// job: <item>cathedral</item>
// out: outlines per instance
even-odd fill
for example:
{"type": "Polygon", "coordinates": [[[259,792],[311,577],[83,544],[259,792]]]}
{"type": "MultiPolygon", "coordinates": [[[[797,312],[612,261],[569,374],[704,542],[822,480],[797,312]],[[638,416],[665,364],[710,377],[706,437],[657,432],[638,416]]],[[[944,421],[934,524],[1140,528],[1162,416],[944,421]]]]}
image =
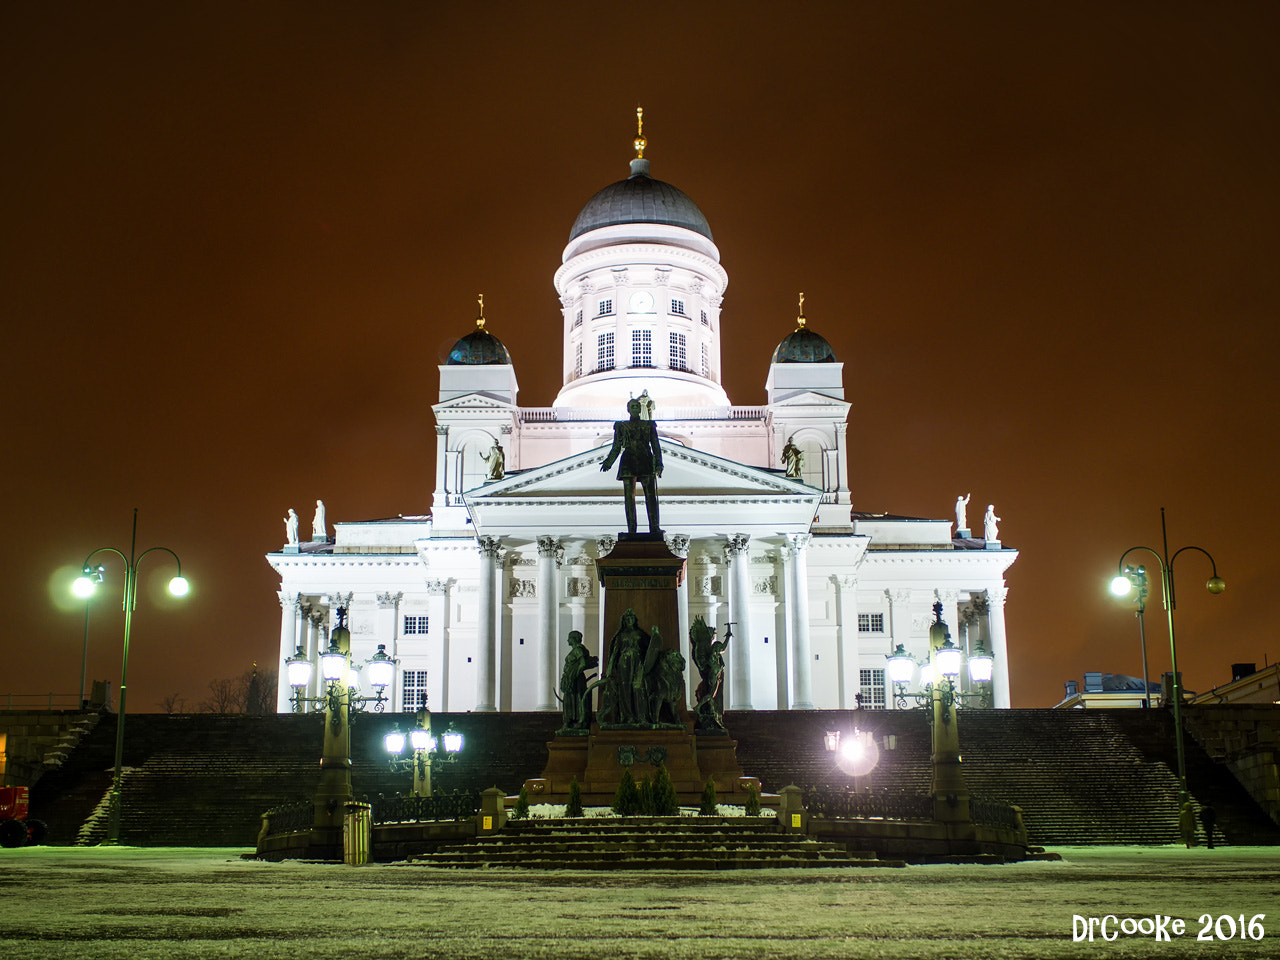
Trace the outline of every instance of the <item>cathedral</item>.
{"type": "MultiPolygon", "coordinates": [[[[615,429],[633,397],[660,437],[663,469],[657,482],[661,527],[670,550],[687,561],[678,599],[681,648],[687,662],[689,626],[699,616],[731,639],[725,655],[727,709],[895,708],[897,697],[886,677],[886,657],[900,645],[920,660],[927,656],[933,604],[941,603],[955,643],[994,653],[994,673],[986,693],[995,707],[1010,706],[1004,574],[1018,554],[998,541],[991,509],[981,538],[964,529],[967,498],[957,501],[955,521],[859,512],[852,503],[843,365],[800,310],[795,329],[778,344],[769,363],[764,406],[734,406],[721,384],[721,342],[735,321],[721,310],[729,280],[706,217],[686,193],[652,176],[641,136],[627,177],[595,193],[577,215],[553,279],[562,312],[562,387],[550,406],[519,406],[516,366],[503,343],[486,328],[482,299],[474,329],[460,338],[439,370],[434,491],[429,515],[336,522],[331,536],[319,502],[311,541],[297,536],[298,517],[290,510],[287,544],[266,558],[280,578],[280,659],[299,649],[312,657],[325,647],[339,607],[347,608],[354,664],[365,662],[380,646],[399,662],[390,710],[559,711],[556,692],[570,630],[580,631],[592,654],[618,626],[607,624],[595,560],[610,553],[624,524],[622,489],[613,471],[601,472],[615,429]]],[[[287,712],[291,690],[282,669],[277,709],[287,712]]]]}

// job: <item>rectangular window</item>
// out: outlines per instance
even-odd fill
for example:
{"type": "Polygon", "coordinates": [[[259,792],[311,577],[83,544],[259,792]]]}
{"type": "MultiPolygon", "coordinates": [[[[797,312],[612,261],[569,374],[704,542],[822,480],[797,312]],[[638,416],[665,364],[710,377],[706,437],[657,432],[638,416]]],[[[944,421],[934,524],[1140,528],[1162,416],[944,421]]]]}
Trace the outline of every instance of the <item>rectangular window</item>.
{"type": "Polygon", "coordinates": [[[575,345],[575,351],[574,378],[582,376],[583,346],[580,340],[575,345]]]}
{"type": "Polygon", "coordinates": [[[636,329],[631,332],[631,367],[653,367],[652,344],[652,331],[645,329],[636,329]]]}
{"type": "Polygon", "coordinates": [[[614,370],[614,345],[615,335],[613,331],[609,331],[598,334],[597,341],[596,371],[614,370]]]}
{"type": "Polygon", "coordinates": [[[428,633],[428,622],[429,618],[427,616],[407,615],[404,618],[404,635],[424,635],[428,633]]]}
{"type": "Polygon", "coordinates": [[[884,633],[884,613],[858,613],[858,631],[861,633],[884,633]]]}
{"type": "Polygon", "coordinates": [[[428,702],[427,685],[428,671],[402,671],[402,688],[401,711],[414,711],[427,708],[428,702]]]}
{"type": "Polygon", "coordinates": [[[583,310],[579,309],[576,313],[576,317],[573,326],[576,327],[581,326],[583,319],[583,310]]]}
{"type": "Polygon", "coordinates": [[[704,309],[701,313],[701,324],[704,326],[709,326],[708,316],[706,311],[704,309]]]}
{"type": "Polygon", "coordinates": [[[881,710],[886,708],[885,669],[860,669],[861,708],[881,710]]]}
{"type": "Polygon", "coordinates": [[[612,299],[604,299],[599,301],[598,308],[597,317],[613,315],[614,312],[612,299]]]}
{"type": "Polygon", "coordinates": [[[669,346],[669,369],[688,371],[687,350],[687,339],[684,333],[671,332],[669,346]]]}
{"type": "Polygon", "coordinates": [[[704,377],[710,377],[709,366],[709,350],[708,345],[704,342],[701,346],[701,375],[704,377]]]}
{"type": "Polygon", "coordinates": [[[686,316],[684,301],[682,300],[672,299],[670,302],[670,313],[673,315],[682,316],[686,316]]]}

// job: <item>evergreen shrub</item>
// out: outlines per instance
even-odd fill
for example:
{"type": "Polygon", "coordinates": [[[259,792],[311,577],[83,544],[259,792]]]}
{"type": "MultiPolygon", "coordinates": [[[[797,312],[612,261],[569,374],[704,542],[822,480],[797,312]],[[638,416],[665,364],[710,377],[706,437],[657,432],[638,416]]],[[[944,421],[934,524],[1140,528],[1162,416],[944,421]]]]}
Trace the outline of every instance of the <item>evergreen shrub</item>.
{"type": "Polygon", "coordinates": [[[565,817],[583,817],[584,815],[580,785],[574,776],[571,782],[568,802],[566,806],[565,817]]]}
{"type": "Polygon", "coordinates": [[[714,779],[709,777],[703,790],[699,812],[699,816],[719,816],[717,801],[717,797],[714,779]]]}

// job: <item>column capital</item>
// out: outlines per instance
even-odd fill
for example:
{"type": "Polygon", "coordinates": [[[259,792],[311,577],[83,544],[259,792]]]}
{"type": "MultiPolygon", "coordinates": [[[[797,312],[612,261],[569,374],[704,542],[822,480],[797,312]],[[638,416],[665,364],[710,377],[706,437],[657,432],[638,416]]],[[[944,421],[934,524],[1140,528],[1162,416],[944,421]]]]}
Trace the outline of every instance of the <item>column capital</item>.
{"type": "Polygon", "coordinates": [[[666,538],[667,545],[673,554],[682,559],[687,559],[690,547],[690,539],[688,536],[679,534],[669,534],[666,538]]]}
{"type": "Polygon", "coordinates": [[[297,593],[288,593],[284,591],[278,591],[277,595],[283,611],[291,609],[296,613],[301,610],[303,605],[301,595],[297,593]]]}
{"type": "Polygon", "coordinates": [[[842,590],[849,590],[856,589],[859,579],[858,574],[831,575],[830,579],[836,586],[842,590]]]}
{"type": "Polygon", "coordinates": [[[987,596],[991,604],[1001,607],[1003,607],[1007,599],[1008,593],[1008,587],[1001,587],[991,588],[987,590],[987,596]]]}
{"type": "Polygon", "coordinates": [[[456,581],[452,579],[444,579],[436,578],[425,582],[425,586],[426,592],[430,595],[445,595],[456,581]]]}
{"type": "Polygon", "coordinates": [[[794,534],[786,534],[785,539],[788,547],[794,551],[801,551],[806,549],[812,538],[811,533],[796,533],[794,534]]]}
{"type": "Polygon", "coordinates": [[[379,608],[384,609],[392,608],[398,605],[403,598],[403,592],[398,592],[394,593],[388,592],[384,592],[376,595],[376,601],[379,608]]]}
{"type": "Polygon", "coordinates": [[[538,556],[543,559],[551,558],[555,559],[561,548],[559,541],[556,537],[543,535],[536,538],[538,556]]]}
{"type": "Polygon", "coordinates": [[[617,543],[616,537],[606,535],[596,539],[597,551],[597,557],[603,557],[608,555],[615,547],[617,543]]]}
{"type": "Polygon", "coordinates": [[[891,605],[903,604],[904,605],[910,602],[912,598],[912,591],[909,589],[886,589],[885,594],[891,605]]]}
{"type": "Polygon", "coordinates": [[[734,534],[726,537],[725,550],[727,556],[735,558],[741,558],[747,555],[750,545],[751,539],[749,535],[743,534],[734,534]]]}
{"type": "Polygon", "coordinates": [[[501,538],[489,536],[482,536],[478,538],[478,548],[481,556],[490,560],[497,559],[502,548],[502,543],[501,538]]]}
{"type": "Polygon", "coordinates": [[[945,604],[954,604],[959,602],[960,598],[960,591],[954,590],[935,589],[935,594],[938,601],[945,604]]]}

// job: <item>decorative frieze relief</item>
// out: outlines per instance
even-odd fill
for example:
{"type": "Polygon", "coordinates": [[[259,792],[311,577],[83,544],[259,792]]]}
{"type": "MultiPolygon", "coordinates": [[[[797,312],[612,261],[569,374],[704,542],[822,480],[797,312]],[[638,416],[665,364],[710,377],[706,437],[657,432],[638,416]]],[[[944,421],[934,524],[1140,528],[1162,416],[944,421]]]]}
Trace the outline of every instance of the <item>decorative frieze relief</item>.
{"type": "Polygon", "coordinates": [[[777,578],[774,576],[766,576],[753,578],[752,588],[754,594],[776,596],[777,594],[777,578]]]}
{"type": "Polygon", "coordinates": [[[529,579],[511,578],[509,588],[509,599],[535,599],[537,595],[537,586],[535,580],[529,579]]]}
{"type": "Polygon", "coordinates": [[[594,585],[592,579],[585,577],[571,577],[566,580],[565,589],[565,596],[568,598],[579,599],[586,599],[592,597],[594,592],[594,585]]]}
{"type": "Polygon", "coordinates": [[[693,595],[697,597],[718,597],[723,595],[723,582],[720,576],[711,575],[692,578],[693,595]]]}

